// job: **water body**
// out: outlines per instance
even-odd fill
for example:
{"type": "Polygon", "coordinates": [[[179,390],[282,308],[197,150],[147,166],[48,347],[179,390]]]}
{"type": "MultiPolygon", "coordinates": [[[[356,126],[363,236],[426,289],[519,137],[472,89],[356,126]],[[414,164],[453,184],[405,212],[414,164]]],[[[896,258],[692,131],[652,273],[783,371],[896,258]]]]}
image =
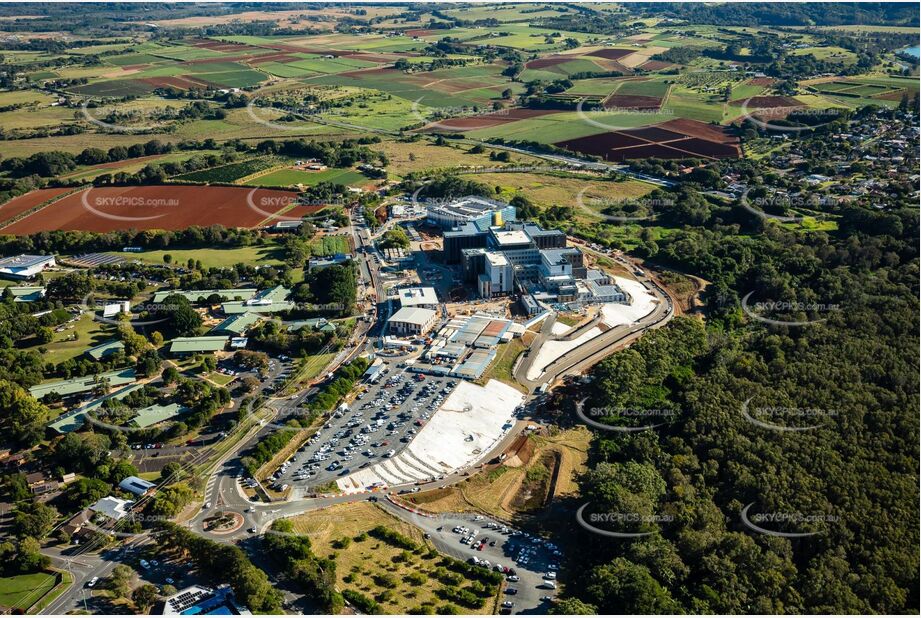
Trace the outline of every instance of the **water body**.
{"type": "Polygon", "coordinates": [[[917,58],[921,58],[921,49],[918,45],[913,47],[909,47],[901,51],[904,53],[913,56],[917,58]]]}

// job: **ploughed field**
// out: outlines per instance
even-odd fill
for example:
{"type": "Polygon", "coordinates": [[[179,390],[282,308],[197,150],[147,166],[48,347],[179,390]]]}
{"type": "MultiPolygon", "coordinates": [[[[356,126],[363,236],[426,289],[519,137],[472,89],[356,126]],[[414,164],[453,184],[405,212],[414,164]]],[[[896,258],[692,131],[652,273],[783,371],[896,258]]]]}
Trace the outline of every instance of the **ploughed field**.
{"type": "Polygon", "coordinates": [[[580,153],[599,156],[608,161],[620,161],[652,157],[664,159],[703,158],[734,158],[740,156],[739,140],[720,129],[700,122],[684,119],[677,119],[646,127],[607,132],[559,142],[555,145],[580,153]]]}
{"type": "MultiPolygon", "coordinates": [[[[178,230],[193,226],[254,227],[264,223],[270,224],[282,218],[281,213],[289,208],[296,198],[296,192],[238,187],[162,185],[155,186],[95,187],[73,193],[32,212],[0,229],[0,233],[22,235],[54,230],[105,232],[128,229],[157,229],[178,230]]],[[[48,198],[41,195],[32,197],[34,192],[16,199],[38,204],[48,198]]],[[[14,205],[18,210],[22,203],[14,205]]],[[[12,201],[0,209],[10,206],[12,201]]]]}

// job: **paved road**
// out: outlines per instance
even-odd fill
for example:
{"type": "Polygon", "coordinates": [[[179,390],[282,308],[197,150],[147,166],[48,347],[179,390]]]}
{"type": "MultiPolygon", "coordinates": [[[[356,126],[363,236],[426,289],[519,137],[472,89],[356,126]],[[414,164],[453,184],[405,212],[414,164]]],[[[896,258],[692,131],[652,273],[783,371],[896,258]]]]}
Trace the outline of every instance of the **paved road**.
{"type": "Polygon", "coordinates": [[[674,305],[672,299],[655,281],[645,276],[638,276],[638,280],[659,299],[654,310],[635,323],[614,327],[559,357],[544,367],[537,379],[528,379],[527,373],[536,359],[540,346],[549,339],[560,339],[550,334],[552,325],[549,319],[545,321],[539,334],[532,343],[526,356],[515,368],[515,378],[532,391],[545,384],[552,384],[565,374],[581,372],[640,336],[647,330],[665,325],[674,316],[674,305]]]}

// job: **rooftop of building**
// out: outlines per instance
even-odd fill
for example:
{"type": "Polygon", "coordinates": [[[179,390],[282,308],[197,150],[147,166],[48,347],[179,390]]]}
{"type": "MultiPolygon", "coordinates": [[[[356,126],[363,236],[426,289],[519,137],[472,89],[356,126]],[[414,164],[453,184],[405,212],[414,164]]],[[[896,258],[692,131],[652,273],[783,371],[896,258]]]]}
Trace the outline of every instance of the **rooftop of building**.
{"type": "Polygon", "coordinates": [[[223,350],[228,341],[228,337],[224,336],[202,336],[198,337],[178,337],[172,340],[170,347],[170,352],[213,352],[223,350]]]}
{"type": "Polygon", "coordinates": [[[398,291],[398,297],[402,307],[408,307],[422,305],[434,305],[438,304],[438,300],[436,290],[432,287],[414,287],[410,288],[405,288],[398,291]]]}
{"type": "Polygon", "coordinates": [[[0,268],[28,268],[40,265],[54,259],[54,256],[44,255],[36,255],[22,254],[20,255],[0,258],[0,268]]]}
{"type": "Polygon", "coordinates": [[[403,307],[390,317],[389,321],[407,323],[419,325],[424,325],[431,321],[437,313],[433,310],[417,307],[403,307]]]}
{"type": "Polygon", "coordinates": [[[486,257],[487,261],[493,266],[498,267],[505,266],[509,264],[508,260],[502,253],[498,252],[487,252],[486,257]]]}
{"type": "Polygon", "coordinates": [[[524,230],[505,230],[493,228],[491,231],[493,237],[499,247],[512,246],[525,244],[529,244],[531,240],[524,230]]]}
{"type": "Polygon", "coordinates": [[[541,257],[551,264],[560,264],[568,262],[565,256],[579,254],[579,249],[572,247],[565,247],[567,248],[547,249],[541,250],[541,257]]]}

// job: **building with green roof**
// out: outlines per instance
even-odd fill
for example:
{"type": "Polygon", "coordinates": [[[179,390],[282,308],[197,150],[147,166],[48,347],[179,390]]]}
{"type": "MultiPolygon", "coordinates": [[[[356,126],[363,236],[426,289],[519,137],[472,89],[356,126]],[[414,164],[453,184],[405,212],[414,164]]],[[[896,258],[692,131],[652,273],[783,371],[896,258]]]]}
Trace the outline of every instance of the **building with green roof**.
{"type": "Polygon", "coordinates": [[[259,300],[253,299],[249,301],[231,301],[222,304],[222,311],[227,315],[235,315],[249,312],[262,314],[283,312],[295,309],[295,303],[288,301],[283,301],[259,300]]]}
{"type": "Polygon", "coordinates": [[[84,354],[97,361],[101,360],[118,352],[124,350],[124,344],[119,340],[111,340],[97,345],[85,351],[84,354]]]}
{"type": "Polygon", "coordinates": [[[211,353],[224,350],[230,338],[226,336],[201,336],[199,337],[177,337],[171,341],[169,350],[171,354],[182,354],[211,353]]]}
{"type": "Polygon", "coordinates": [[[135,383],[124,387],[113,393],[100,397],[85,405],[70,411],[60,416],[52,422],[48,424],[49,428],[61,434],[69,433],[78,430],[85,424],[87,415],[91,413],[102,405],[107,399],[121,399],[139,389],[144,385],[135,383]]]}
{"type": "Polygon", "coordinates": [[[51,393],[56,393],[64,397],[91,391],[97,384],[99,380],[106,379],[111,387],[119,386],[136,381],[135,369],[131,368],[101,374],[97,376],[86,376],[64,380],[58,380],[42,383],[29,388],[29,392],[34,398],[39,399],[51,393]]]}
{"type": "Polygon", "coordinates": [[[14,302],[35,302],[42,299],[45,294],[45,287],[41,286],[11,286],[7,288],[13,296],[14,302]]]}
{"type": "Polygon", "coordinates": [[[153,297],[153,302],[157,303],[161,302],[170,295],[181,295],[193,303],[202,301],[215,294],[230,300],[248,300],[254,297],[258,291],[256,288],[243,288],[235,289],[232,288],[228,289],[183,290],[165,290],[156,292],[153,297]]]}
{"type": "Polygon", "coordinates": [[[233,315],[227,318],[213,328],[210,332],[215,333],[222,333],[234,336],[240,336],[245,335],[246,331],[253,325],[262,319],[260,315],[252,312],[233,315]]]}
{"type": "Polygon", "coordinates": [[[146,407],[137,411],[137,415],[130,421],[137,427],[143,429],[170,419],[186,411],[188,409],[176,403],[172,403],[167,405],[161,405],[157,404],[146,407]]]}

